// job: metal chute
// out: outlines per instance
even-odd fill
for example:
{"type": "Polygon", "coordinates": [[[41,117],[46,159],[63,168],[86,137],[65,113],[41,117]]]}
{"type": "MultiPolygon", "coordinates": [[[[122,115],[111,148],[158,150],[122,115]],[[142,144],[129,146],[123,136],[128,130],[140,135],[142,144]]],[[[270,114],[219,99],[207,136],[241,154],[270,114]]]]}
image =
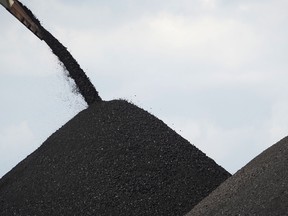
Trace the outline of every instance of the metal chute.
{"type": "Polygon", "coordinates": [[[40,28],[37,23],[35,23],[33,18],[25,9],[22,4],[21,4],[16,0],[0,0],[0,4],[3,6],[15,17],[31,31],[40,39],[42,40],[43,38],[43,36],[40,28]]]}

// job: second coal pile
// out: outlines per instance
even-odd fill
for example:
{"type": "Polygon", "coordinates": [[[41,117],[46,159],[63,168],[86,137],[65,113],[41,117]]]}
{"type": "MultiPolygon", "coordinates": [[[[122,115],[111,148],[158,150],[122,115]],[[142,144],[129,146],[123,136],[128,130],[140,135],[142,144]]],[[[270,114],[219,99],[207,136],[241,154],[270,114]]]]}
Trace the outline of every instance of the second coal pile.
{"type": "Polygon", "coordinates": [[[185,216],[217,216],[238,215],[281,216],[287,215],[288,209],[288,137],[286,137],[267,149],[251,161],[234,175],[228,179],[215,190],[210,195],[204,199],[185,216]]]}
{"type": "Polygon", "coordinates": [[[38,149],[19,164],[0,180],[0,216],[21,215],[146,215],[163,215],[167,216],[184,215],[220,184],[231,175],[194,146],[180,136],[161,121],[147,112],[125,101],[116,100],[108,102],[103,101],[92,105],[80,113],[45,141],[38,149]]]}

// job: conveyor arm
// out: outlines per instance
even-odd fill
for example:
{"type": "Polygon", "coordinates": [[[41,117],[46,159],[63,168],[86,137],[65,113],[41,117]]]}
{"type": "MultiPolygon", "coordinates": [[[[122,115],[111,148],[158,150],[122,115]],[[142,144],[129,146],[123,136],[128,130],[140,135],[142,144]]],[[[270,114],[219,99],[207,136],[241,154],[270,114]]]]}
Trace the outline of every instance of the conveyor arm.
{"type": "Polygon", "coordinates": [[[14,16],[22,23],[39,38],[42,40],[43,36],[41,30],[37,24],[33,21],[33,18],[31,18],[23,6],[16,0],[0,0],[0,4],[2,5],[14,16]]]}

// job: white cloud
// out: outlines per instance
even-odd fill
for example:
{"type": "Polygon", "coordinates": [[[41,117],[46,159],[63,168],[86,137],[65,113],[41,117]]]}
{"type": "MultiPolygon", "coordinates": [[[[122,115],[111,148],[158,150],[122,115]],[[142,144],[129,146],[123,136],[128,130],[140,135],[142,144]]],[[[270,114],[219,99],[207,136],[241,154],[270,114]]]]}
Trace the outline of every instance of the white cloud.
{"type": "Polygon", "coordinates": [[[139,55],[148,54],[164,58],[181,58],[184,56],[194,61],[203,61],[226,66],[238,66],[241,64],[255,60],[261,52],[262,41],[260,36],[255,33],[251,27],[236,20],[231,19],[223,20],[216,17],[208,17],[197,19],[165,13],[161,13],[151,17],[147,17],[119,26],[111,31],[103,32],[95,29],[71,32],[66,32],[66,39],[70,35],[74,35],[73,42],[70,42],[72,49],[76,50],[81,53],[81,47],[89,47],[89,53],[95,49],[94,53],[96,58],[101,53],[107,53],[107,50],[120,54],[120,52],[132,50],[139,55]]]}
{"type": "Polygon", "coordinates": [[[287,99],[286,98],[282,98],[282,101],[281,99],[276,102],[273,106],[273,110],[271,118],[269,133],[270,135],[270,139],[271,143],[274,143],[278,141],[284,137],[287,136],[288,132],[288,114],[287,116],[288,110],[288,101],[283,99],[287,99]]]}
{"type": "Polygon", "coordinates": [[[0,51],[1,67],[0,73],[3,77],[3,75],[26,76],[24,75],[41,76],[48,76],[56,73],[56,68],[58,63],[56,58],[50,50],[43,41],[41,41],[27,30],[22,24],[10,22],[11,25],[0,35],[0,39],[1,53],[0,51]]]}
{"type": "Polygon", "coordinates": [[[11,143],[15,144],[12,146],[26,146],[29,142],[33,140],[33,134],[27,122],[25,121],[22,122],[16,125],[11,125],[11,126],[7,128],[2,130],[0,135],[1,137],[0,141],[1,146],[3,146],[7,143],[11,143]]]}
{"type": "Polygon", "coordinates": [[[205,10],[206,9],[213,9],[217,6],[216,5],[217,0],[200,0],[201,3],[205,10]]]}
{"type": "Polygon", "coordinates": [[[34,150],[36,146],[35,143],[35,136],[29,125],[27,121],[22,121],[17,124],[11,125],[7,128],[3,128],[0,132],[0,157],[1,161],[0,166],[0,177],[3,175],[16,165],[19,161],[19,160],[23,159],[34,150]]]}

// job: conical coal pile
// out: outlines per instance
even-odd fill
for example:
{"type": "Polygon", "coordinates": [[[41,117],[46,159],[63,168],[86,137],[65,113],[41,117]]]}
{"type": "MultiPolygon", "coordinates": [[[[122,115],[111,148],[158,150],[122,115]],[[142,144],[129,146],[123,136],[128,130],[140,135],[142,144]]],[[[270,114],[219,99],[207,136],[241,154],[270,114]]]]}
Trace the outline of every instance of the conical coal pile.
{"type": "Polygon", "coordinates": [[[197,205],[187,216],[198,216],[203,215],[207,216],[234,215],[257,215],[282,216],[287,215],[288,209],[288,136],[262,153],[222,184],[206,198],[197,205]]]}
{"type": "Polygon", "coordinates": [[[147,112],[125,101],[117,100],[108,102],[100,102],[91,106],[80,113],[45,141],[40,147],[0,180],[0,216],[21,215],[124,215],[158,215],[183,215],[231,175],[194,146],[184,139],[158,119],[147,112]]]}

